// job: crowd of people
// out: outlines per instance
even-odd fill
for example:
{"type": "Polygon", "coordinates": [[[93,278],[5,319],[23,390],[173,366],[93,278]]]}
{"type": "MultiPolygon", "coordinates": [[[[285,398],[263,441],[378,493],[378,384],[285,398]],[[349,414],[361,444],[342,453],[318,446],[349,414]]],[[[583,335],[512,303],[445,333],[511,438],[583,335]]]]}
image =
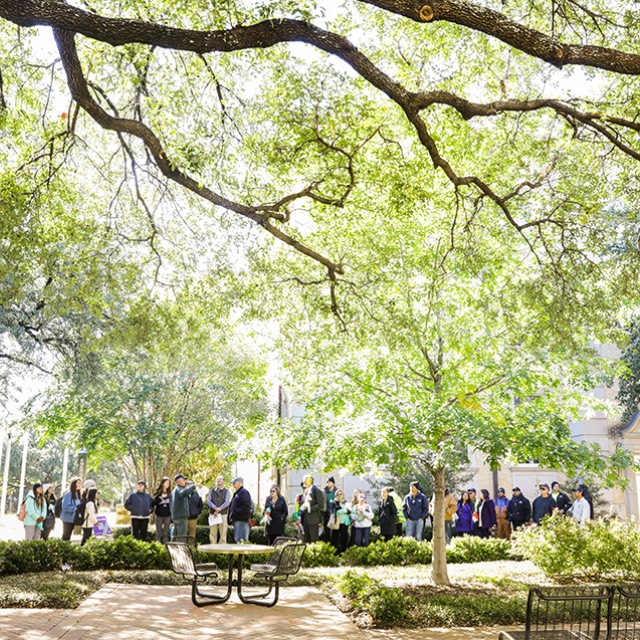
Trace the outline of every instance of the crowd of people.
{"type": "MultiPolygon", "coordinates": [[[[254,504],[241,476],[230,481],[233,492],[225,484],[225,478],[219,474],[204,501],[193,482],[180,473],[173,478],[163,477],[154,493],[148,492],[146,481],[140,480],[135,491],[129,495],[123,506],[130,512],[133,538],[146,540],[151,516],[155,517],[155,539],[163,544],[176,537],[195,537],[198,518],[206,506],[208,510],[209,539],[211,544],[227,543],[228,528],[232,526],[234,542],[248,541],[254,513],[254,504]]],[[[455,534],[509,539],[513,530],[531,524],[538,525],[544,517],[557,513],[570,517],[580,525],[593,517],[593,507],[588,488],[582,484],[574,487],[575,501],[561,491],[558,481],[550,486],[544,483],[539,485],[540,494],[531,503],[517,486],[513,488],[511,498],[507,498],[505,488],[499,488],[495,500],[491,499],[489,491],[483,488],[479,493],[473,488],[463,491],[458,501],[449,491],[445,491],[445,536],[448,544],[455,534]]],[[[313,476],[305,475],[293,506],[293,519],[301,538],[307,542],[326,541],[342,552],[350,546],[368,546],[375,514],[365,493],[356,488],[350,500],[336,485],[334,477],[329,477],[323,489],[316,485],[313,476]]],[[[19,515],[24,524],[26,540],[47,539],[55,525],[56,516],[62,521],[62,539],[69,540],[76,526],[82,530],[82,545],[91,537],[99,508],[99,492],[94,481],[74,478],[63,496],[56,497],[53,485],[35,483],[23,502],[19,515]]],[[[413,481],[407,495],[402,499],[391,486],[382,489],[377,511],[382,539],[388,540],[400,536],[411,537],[421,542],[427,521],[433,518],[434,498],[426,496],[418,481],[413,481]]],[[[262,520],[269,543],[285,533],[285,526],[289,516],[289,506],[278,485],[273,484],[265,501],[262,520]]]]}

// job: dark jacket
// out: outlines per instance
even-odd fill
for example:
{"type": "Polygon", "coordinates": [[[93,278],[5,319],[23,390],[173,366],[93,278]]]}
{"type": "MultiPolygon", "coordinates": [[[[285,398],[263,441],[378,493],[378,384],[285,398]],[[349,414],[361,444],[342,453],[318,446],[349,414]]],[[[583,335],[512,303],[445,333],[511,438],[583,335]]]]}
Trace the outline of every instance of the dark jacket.
{"type": "Polygon", "coordinates": [[[474,525],[473,515],[475,508],[471,501],[467,501],[464,505],[460,502],[458,503],[457,514],[458,518],[456,522],[456,532],[461,534],[468,533],[473,533],[474,525]]]}
{"type": "Polygon", "coordinates": [[[381,502],[379,510],[380,530],[381,535],[386,536],[391,536],[396,535],[397,530],[396,526],[397,518],[397,508],[391,496],[388,496],[386,500],[381,502]]]}
{"type": "Polygon", "coordinates": [[[162,493],[155,495],[154,502],[155,512],[156,516],[161,517],[170,517],[171,515],[170,505],[171,493],[167,494],[164,498],[162,493]]]}
{"type": "Polygon", "coordinates": [[[197,519],[202,511],[203,507],[203,503],[202,499],[198,493],[194,491],[189,498],[189,514],[188,519],[190,520],[197,519]]]}
{"type": "Polygon", "coordinates": [[[189,518],[189,496],[196,491],[195,485],[181,487],[178,484],[174,489],[171,495],[171,515],[172,519],[183,518],[189,518]]]}
{"type": "Polygon", "coordinates": [[[531,503],[522,493],[518,496],[512,495],[507,511],[507,519],[516,525],[520,525],[530,521],[531,515],[531,503]]]}
{"type": "Polygon", "coordinates": [[[301,506],[301,517],[303,524],[310,526],[319,525],[323,520],[323,513],[320,502],[319,497],[321,490],[324,497],[324,491],[315,485],[305,488],[303,502],[301,506]]]}
{"type": "Polygon", "coordinates": [[[248,522],[251,516],[253,505],[249,492],[242,486],[234,493],[229,507],[228,518],[229,523],[238,522],[248,522]]]}
{"type": "Polygon", "coordinates": [[[534,499],[532,506],[532,519],[534,523],[539,524],[544,517],[552,514],[555,503],[552,497],[549,495],[545,498],[539,496],[534,499]]]}
{"type": "Polygon", "coordinates": [[[488,499],[481,501],[478,505],[479,520],[478,522],[480,527],[487,530],[497,526],[497,522],[495,510],[495,504],[492,499],[488,498],[488,499]]]}
{"type": "Polygon", "coordinates": [[[269,514],[271,518],[271,522],[265,526],[266,533],[269,535],[283,535],[288,514],[288,509],[285,498],[283,496],[279,496],[274,503],[270,495],[265,502],[265,514],[269,508],[270,509],[269,514]]]}
{"type": "Polygon", "coordinates": [[[554,508],[559,509],[562,513],[566,514],[571,507],[572,503],[568,496],[564,493],[560,492],[556,499],[552,493],[550,496],[554,502],[554,508]]]}
{"type": "Polygon", "coordinates": [[[124,507],[130,512],[131,517],[140,518],[149,518],[153,510],[153,500],[148,492],[144,492],[136,491],[129,495],[129,496],[125,502],[124,507]]]}
{"type": "Polygon", "coordinates": [[[422,493],[418,492],[415,496],[411,493],[406,496],[403,505],[403,512],[407,520],[417,521],[426,518],[429,512],[429,502],[426,496],[422,493]]]}

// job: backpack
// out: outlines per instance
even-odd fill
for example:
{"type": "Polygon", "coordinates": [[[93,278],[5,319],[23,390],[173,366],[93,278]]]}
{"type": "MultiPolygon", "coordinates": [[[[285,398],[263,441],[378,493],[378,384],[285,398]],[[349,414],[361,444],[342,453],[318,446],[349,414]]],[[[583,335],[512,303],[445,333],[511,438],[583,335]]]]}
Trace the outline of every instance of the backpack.
{"type": "Polygon", "coordinates": [[[62,503],[63,499],[61,495],[56,501],[54,507],[54,515],[57,519],[61,517],[62,509],[62,503]]]}
{"type": "Polygon", "coordinates": [[[23,522],[26,517],[26,497],[22,502],[17,516],[19,521],[23,522]]]}
{"type": "Polygon", "coordinates": [[[74,525],[78,526],[82,526],[85,521],[86,499],[82,498],[80,502],[76,507],[74,518],[74,525]]]}

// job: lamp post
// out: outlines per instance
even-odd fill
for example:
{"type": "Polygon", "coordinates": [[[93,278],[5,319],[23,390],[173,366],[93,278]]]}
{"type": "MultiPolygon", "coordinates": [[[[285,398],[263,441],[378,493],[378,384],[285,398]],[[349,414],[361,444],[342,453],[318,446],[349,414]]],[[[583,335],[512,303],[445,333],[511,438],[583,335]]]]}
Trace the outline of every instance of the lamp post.
{"type": "Polygon", "coordinates": [[[8,479],[11,450],[11,431],[6,431],[6,443],[5,460],[3,478],[3,483],[2,494],[0,504],[0,517],[4,516],[6,509],[6,505],[8,485],[8,479]]]}
{"type": "Polygon", "coordinates": [[[78,458],[78,477],[84,482],[86,478],[87,470],[87,459],[88,453],[87,449],[84,448],[79,450],[77,454],[78,458]]]}

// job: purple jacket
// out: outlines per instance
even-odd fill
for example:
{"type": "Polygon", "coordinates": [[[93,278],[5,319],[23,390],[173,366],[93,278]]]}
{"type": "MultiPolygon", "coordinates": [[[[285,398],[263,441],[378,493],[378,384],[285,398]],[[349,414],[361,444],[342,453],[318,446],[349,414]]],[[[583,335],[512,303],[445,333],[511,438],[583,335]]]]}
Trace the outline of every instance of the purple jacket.
{"type": "Polygon", "coordinates": [[[468,502],[464,504],[459,503],[458,505],[457,514],[458,518],[456,522],[456,533],[472,533],[474,526],[473,516],[474,508],[473,503],[468,502]]]}
{"type": "Polygon", "coordinates": [[[484,529],[489,529],[497,525],[494,501],[489,498],[489,499],[483,501],[482,505],[478,504],[478,509],[480,516],[479,526],[484,529]]]}

